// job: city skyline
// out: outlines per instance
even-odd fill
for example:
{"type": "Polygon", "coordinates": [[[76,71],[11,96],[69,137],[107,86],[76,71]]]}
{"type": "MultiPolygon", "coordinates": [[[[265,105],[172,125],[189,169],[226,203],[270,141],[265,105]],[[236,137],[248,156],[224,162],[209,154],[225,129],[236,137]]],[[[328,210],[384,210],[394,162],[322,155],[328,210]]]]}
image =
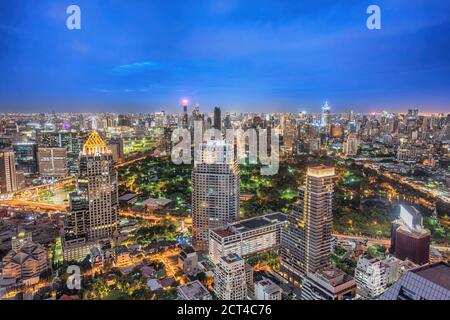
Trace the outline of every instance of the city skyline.
{"type": "Polygon", "coordinates": [[[194,6],[189,2],[170,2],[97,4],[81,0],[77,2],[81,9],[81,30],[67,30],[66,25],[68,3],[47,0],[32,4],[2,3],[0,31],[0,71],[8,80],[0,86],[0,107],[5,111],[41,112],[50,111],[94,110],[100,112],[129,110],[134,112],[177,111],[183,98],[209,109],[217,105],[230,112],[242,110],[260,111],[315,112],[327,98],[334,112],[354,109],[370,113],[379,110],[396,112],[413,108],[425,109],[430,112],[445,112],[449,111],[450,85],[447,74],[450,68],[449,46],[450,22],[446,14],[450,8],[450,4],[436,1],[376,1],[382,11],[382,30],[367,30],[366,23],[368,2],[355,1],[287,2],[281,4],[269,1],[204,1],[194,6]]]}

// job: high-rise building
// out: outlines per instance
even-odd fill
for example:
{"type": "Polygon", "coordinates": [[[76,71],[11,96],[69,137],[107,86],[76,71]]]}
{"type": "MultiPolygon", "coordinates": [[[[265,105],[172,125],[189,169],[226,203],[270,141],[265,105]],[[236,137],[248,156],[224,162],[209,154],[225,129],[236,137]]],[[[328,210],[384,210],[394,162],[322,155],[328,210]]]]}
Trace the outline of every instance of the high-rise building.
{"type": "Polygon", "coordinates": [[[67,176],[68,172],[67,167],[67,153],[66,148],[56,147],[50,147],[48,148],[38,148],[37,159],[38,157],[38,171],[42,177],[63,177],[67,176]]]}
{"type": "Polygon", "coordinates": [[[321,119],[320,123],[321,131],[326,134],[329,135],[331,130],[331,114],[330,110],[331,110],[328,104],[328,101],[326,101],[324,106],[322,108],[321,119]]]}
{"type": "Polygon", "coordinates": [[[196,250],[204,251],[208,251],[209,230],[215,228],[224,227],[233,222],[239,219],[240,175],[238,166],[234,158],[232,146],[224,141],[210,141],[202,145],[201,158],[195,161],[194,168],[192,174],[192,203],[193,225],[193,245],[196,250]]]}
{"type": "Polygon", "coordinates": [[[17,181],[14,152],[11,150],[0,150],[0,193],[6,193],[13,192],[17,190],[17,181]]]}
{"type": "Polygon", "coordinates": [[[282,231],[281,264],[281,272],[287,279],[297,285],[300,285],[301,278],[305,277],[308,272],[313,273],[320,269],[329,266],[331,262],[331,253],[332,209],[335,169],[331,167],[320,166],[307,168],[306,184],[300,191],[298,201],[294,204],[292,212],[288,217],[288,226],[282,231]]]}
{"type": "Polygon", "coordinates": [[[221,130],[222,126],[221,109],[219,107],[215,107],[214,110],[214,128],[220,130],[221,130]]]}
{"type": "Polygon", "coordinates": [[[247,282],[245,262],[242,258],[235,254],[231,254],[221,258],[215,269],[214,286],[214,290],[219,300],[245,300],[247,296],[247,282]]]}
{"type": "Polygon", "coordinates": [[[70,208],[67,219],[66,232],[66,248],[73,244],[88,250],[84,243],[102,239],[109,239],[116,235],[118,224],[118,196],[117,173],[113,166],[113,162],[112,155],[107,146],[96,130],[94,130],[89,137],[84,145],[82,154],[80,158],[80,170],[77,179],[77,191],[70,195],[70,208]]]}
{"type": "Polygon", "coordinates": [[[354,133],[350,133],[345,139],[343,145],[343,151],[346,157],[347,156],[356,156],[358,153],[359,144],[359,140],[356,134],[354,133]]]}
{"type": "Polygon", "coordinates": [[[415,207],[406,204],[402,204],[399,206],[400,212],[400,217],[392,223],[391,234],[391,252],[398,258],[402,260],[408,259],[414,263],[420,265],[426,264],[429,262],[430,250],[430,232],[423,228],[423,219],[419,212],[415,207]]]}
{"type": "Polygon", "coordinates": [[[450,300],[450,265],[446,263],[441,262],[420,267],[416,269],[408,271],[379,298],[381,300],[450,300]]]}
{"type": "Polygon", "coordinates": [[[357,297],[370,300],[375,299],[383,293],[387,288],[387,272],[386,265],[379,259],[368,256],[361,256],[357,262],[357,266],[355,270],[355,279],[357,286],[357,297]]]}
{"type": "Polygon", "coordinates": [[[37,161],[37,145],[34,143],[17,143],[13,145],[14,155],[15,153],[16,166],[17,170],[23,171],[26,174],[35,174],[38,172],[37,161]]]}
{"type": "Polygon", "coordinates": [[[352,297],[356,290],[356,285],[354,279],[335,267],[328,267],[313,273],[308,273],[306,277],[304,278],[302,283],[301,300],[343,300],[352,297]]]}
{"type": "Polygon", "coordinates": [[[183,111],[182,124],[182,128],[187,129],[189,128],[189,124],[188,107],[188,99],[187,101],[186,99],[182,101],[183,105],[183,111]]]}

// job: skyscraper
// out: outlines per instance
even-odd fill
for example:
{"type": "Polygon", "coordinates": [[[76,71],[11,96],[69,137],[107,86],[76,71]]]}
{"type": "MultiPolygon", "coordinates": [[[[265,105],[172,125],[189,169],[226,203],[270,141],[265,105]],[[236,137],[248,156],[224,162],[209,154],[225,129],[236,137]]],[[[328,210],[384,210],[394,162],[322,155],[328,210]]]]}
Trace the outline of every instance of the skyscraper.
{"type": "Polygon", "coordinates": [[[118,196],[117,173],[113,166],[113,162],[112,155],[106,144],[95,129],[89,137],[84,145],[82,154],[80,158],[80,168],[77,180],[77,191],[70,195],[70,208],[68,216],[66,232],[66,240],[72,241],[81,239],[85,242],[101,239],[110,238],[115,234],[118,224],[118,196]]]}
{"type": "Polygon", "coordinates": [[[183,113],[182,124],[182,128],[187,129],[188,129],[189,125],[188,110],[188,99],[187,101],[186,99],[182,101],[183,105],[183,113]]]}
{"type": "Polygon", "coordinates": [[[322,131],[328,135],[330,134],[331,126],[331,117],[330,108],[328,104],[328,101],[326,101],[324,106],[322,107],[322,111],[320,124],[322,131]]]}
{"type": "Polygon", "coordinates": [[[14,152],[11,150],[1,150],[0,153],[0,193],[5,193],[12,192],[17,190],[17,183],[16,176],[15,159],[14,152]]]}
{"type": "Polygon", "coordinates": [[[301,280],[308,272],[313,273],[322,268],[328,266],[331,262],[331,242],[332,220],[332,206],[335,169],[331,167],[320,166],[308,168],[305,186],[300,191],[299,198],[297,202],[293,207],[292,213],[288,216],[289,224],[282,234],[281,263],[281,270],[284,276],[298,286],[301,280]]]}
{"type": "Polygon", "coordinates": [[[63,177],[67,176],[68,172],[67,167],[67,153],[66,148],[62,147],[47,147],[43,148],[39,147],[37,155],[38,161],[38,170],[41,176],[46,177],[63,177]]]}
{"type": "Polygon", "coordinates": [[[214,286],[214,290],[219,300],[245,300],[247,296],[247,286],[245,260],[235,254],[230,254],[221,258],[215,269],[214,286]]]}
{"type": "Polygon", "coordinates": [[[221,109],[219,107],[215,107],[214,110],[214,128],[220,130],[221,130],[221,120],[222,122],[221,115],[221,109]]]}
{"type": "Polygon", "coordinates": [[[209,230],[220,227],[224,227],[229,223],[233,222],[239,219],[240,175],[238,166],[234,158],[232,146],[222,141],[210,141],[202,145],[201,155],[201,159],[195,162],[192,174],[192,201],[193,223],[193,245],[196,250],[207,251],[208,247],[209,230]]]}

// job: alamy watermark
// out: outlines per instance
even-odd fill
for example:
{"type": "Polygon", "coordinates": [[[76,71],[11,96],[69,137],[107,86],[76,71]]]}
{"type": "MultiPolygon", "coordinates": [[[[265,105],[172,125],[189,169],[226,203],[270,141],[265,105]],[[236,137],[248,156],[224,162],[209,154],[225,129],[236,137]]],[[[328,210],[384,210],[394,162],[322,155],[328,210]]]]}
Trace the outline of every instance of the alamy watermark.
{"type": "Polygon", "coordinates": [[[226,129],[224,139],[221,131],[217,129],[208,129],[203,132],[203,121],[194,121],[194,140],[192,145],[192,135],[190,130],[182,128],[178,128],[173,131],[171,139],[173,146],[171,153],[171,158],[174,164],[191,164],[194,157],[195,163],[228,163],[236,159],[238,164],[255,164],[259,162],[262,165],[261,170],[261,175],[274,175],[278,173],[279,165],[279,135],[273,130],[270,131],[270,150],[268,142],[269,138],[267,129],[258,129],[250,128],[246,130],[238,129],[226,129]],[[192,157],[192,146],[194,152],[192,157]]]}

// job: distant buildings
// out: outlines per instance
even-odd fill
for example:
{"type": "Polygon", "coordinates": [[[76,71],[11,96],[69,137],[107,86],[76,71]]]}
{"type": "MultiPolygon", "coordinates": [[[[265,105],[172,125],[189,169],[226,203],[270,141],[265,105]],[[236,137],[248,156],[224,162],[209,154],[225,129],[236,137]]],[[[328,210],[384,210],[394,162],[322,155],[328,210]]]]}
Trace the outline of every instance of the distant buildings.
{"type": "Polygon", "coordinates": [[[328,267],[313,273],[307,273],[307,276],[303,279],[302,283],[301,300],[344,300],[353,296],[356,291],[356,284],[353,278],[349,276],[339,269],[332,267],[328,267]]]}
{"type": "Polygon", "coordinates": [[[212,297],[208,290],[206,289],[200,281],[196,280],[180,286],[178,286],[177,291],[178,300],[212,300],[212,297]]]}
{"type": "Polygon", "coordinates": [[[210,230],[209,245],[209,257],[214,263],[218,263],[221,257],[233,253],[237,254],[244,258],[266,251],[277,250],[281,247],[281,234],[282,230],[287,223],[287,216],[281,213],[272,213],[265,215],[232,223],[225,227],[210,230]]]}
{"type": "Polygon", "coordinates": [[[409,271],[400,278],[400,280],[390,287],[379,299],[382,300],[450,300],[450,265],[446,263],[441,262],[420,267],[416,269],[409,271]]]}
{"type": "Polygon", "coordinates": [[[247,297],[247,280],[245,262],[242,258],[235,254],[231,254],[221,258],[215,269],[214,284],[214,290],[216,295],[219,300],[245,300],[247,297]]]}
{"type": "Polygon", "coordinates": [[[214,110],[214,128],[218,130],[221,130],[222,128],[222,124],[221,109],[219,107],[215,107],[214,110]]]}
{"type": "Polygon", "coordinates": [[[379,259],[367,256],[361,256],[358,261],[357,266],[355,270],[355,279],[357,286],[357,296],[361,298],[370,300],[375,299],[381,295],[387,288],[387,272],[386,265],[379,259]]]}
{"type": "Polygon", "coordinates": [[[414,263],[420,265],[426,264],[429,262],[430,252],[430,232],[423,228],[423,219],[419,212],[415,207],[404,204],[399,205],[400,211],[400,218],[392,223],[391,238],[391,252],[398,258],[402,260],[409,259],[414,263]]]}
{"type": "Polygon", "coordinates": [[[16,191],[18,188],[17,181],[17,177],[15,163],[15,159],[14,152],[10,150],[0,150],[0,193],[7,193],[16,191]]]}
{"type": "Polygon", "coordinates": [[[80,173],[77,179],[78,190],[70,195],[70,209],[67,217],[65,243],[65,251],[72,250],[79,253],[80,257],[88,255],[95,242],[101,239],[110,239],[117,235],[118,219],[118,196],[117,173],[113,166],[112,156],[105,143],[98,133],[94,130],[84,145],[83,152],[80,159],[80,173]],[[93,245],[89,244],[91,241],[93,245]]]}
{"type": "Polygon", "coordinates": [[[343,145],[343,151],[346,157],[347,156],[355,156],[358,154],[359,142],[358,136],[354,133],[350,133],[345,139],[343,145]]]}
{"type": "Polygon", "coordinates": [[[208,251],[209,230],[224,226],[239,219],[240,212],[239,208],[240,182],[239,168],[233,156],[232,145],[228,144],[223,141],[211,141],[203,145],[201,160],[195,162],[192,174],[192,203],[193,225],[193,245],[196,250],[204,251],[208,251]]]}
{"type": "Polygon", "coordinates": [[[331,167],[325,167],[313,167],[307,169],[306,185],[301,189],[298,202],[293,207],[292,213],[288,217],[289,224],[282,234],[281,261],[281,271],[284,276],[296,285],[300,285],[301,280],[308,272],[313,273],[320,269],[328,266],[331,262],[331,246],[332,212],[333,190],[334,186],[333,179],[335,175],[335,169],[331,167]]]}
{"type": "Polygon", "coordinates": [[[37,157],[37,145],[34,143],[17,143],[13,144],[13,148],[15,156],[16,164],[16,169],[22,171],[26,174],[35,174],[38,172],[37,157]]]}
{"type": "Polygon", "coordinates": [[[282,298],[282,289],[272,281],[269,279],[262,279],[254,284],[255,298],[255,300],[281,300],[282,298]]]}
{"type": "Polygon", "coordinates": [[[67,176],[68,172],[67,167],[67,157],[66,148],[54,147],[50,147],[48,148],[38,148],[37,156],[38,168],[39,174],[43,177],[63,177],[67,176]]]}

